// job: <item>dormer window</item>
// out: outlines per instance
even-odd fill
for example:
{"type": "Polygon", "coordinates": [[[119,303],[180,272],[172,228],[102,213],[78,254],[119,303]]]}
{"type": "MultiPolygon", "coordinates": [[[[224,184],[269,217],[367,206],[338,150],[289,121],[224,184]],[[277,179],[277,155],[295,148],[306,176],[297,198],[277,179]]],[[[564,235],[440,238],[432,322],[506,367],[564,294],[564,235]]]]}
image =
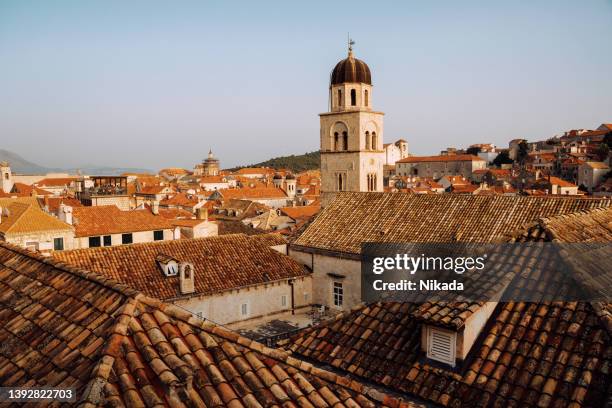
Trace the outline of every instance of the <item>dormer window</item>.
{"type": "Polygon", "coordinates": [[[179,271],[178,261],[171,257],[163,254],[159,254],[156,258],[156,261],[160,267],[165,276],[177,276],[179,271]]]}
{"type": "Polygon", "coordinates": [[[456,333],[454,332],[438,328],[427,326],[427,357],[433,360],[454,366],[456,362],[456,333]]]}

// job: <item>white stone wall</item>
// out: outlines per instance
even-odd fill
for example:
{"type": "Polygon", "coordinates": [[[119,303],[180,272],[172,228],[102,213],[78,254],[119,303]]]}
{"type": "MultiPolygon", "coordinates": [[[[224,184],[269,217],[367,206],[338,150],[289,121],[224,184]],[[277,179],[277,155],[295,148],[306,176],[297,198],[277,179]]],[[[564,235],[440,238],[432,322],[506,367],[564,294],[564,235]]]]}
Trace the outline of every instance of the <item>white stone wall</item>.
{"type": "Polygon", "coordinates": [[[406,176],[415,175],[414,173],[415,169],[417,173],[416,175],[420,177],[429,177],[437,179],[447,175],[458,175],[467,179],[471,178],[473,172],[476,170],[486,169],[486,162],[481,160],[474,160],[472,161],[449,161],[427,162],[410,162],[412,163],[400,162],[396,163],[396,175],[401,176],[406,176]]]}
{"type": "Polygon", "coordinates": [[[312,273],[313,303],[324,305],[330,308],[340,310],[347,310],[356,305],[361,303],[361,264],[359,260],[346,259],[342,258],[318,254],[313,254],[300,251],[290,247],[289,254],[293,259],[302,264],[306,265],[312,269],[312,273]],[[333,282],[341,282],[343,286],[344,296],[342,307],[335,306],[333,296],[333,282]]]}
{"type": "Polygon", "coordinates": [[[193,227],[181,227],[180,229],[182,238],[198,238],[214,236],[218,236],[218,226],[217,222],[207,221],[193,227]]]}
{"type": "Polygon", "coordinates": [[[221,189],[226,189],[231,187],[235,187],[235,182],[231,184],[228,182],[223,182],[219,183],[201,183],[200,185],[204,191],[213,191],[221,189]]]}
{"type": "MultiPolygon", "coordinates": [[[[154,242],[154,230],[146,231],[133,232],[132,235],[133,243],[137,243],[154,242]]],[[[74,248],[89,248],[89,237],[76,237],[74,248]]],[[[164,240],[171,240],[180,238],[180,232],[178,237],[175,236],[175,230],[171,229],[164,229],[164,240]]],[[[122,234],[105,234],[107,235],[111,235],[111,246],[122,245],[122,234]]],[[[103,236],[99,236],[101,237],[101,246],[103,246],[103,236]]]]}
{"type": "Polygon", "coordinates": [[[92,206],[96,206],[115,205],[122,211],[126,211],[130,210],[130,200],[128,196],[110,196],[106,197],[102,196],[95,196],[91,199],[92,201],[92,206]]]}
{"type": "MultiPolygon", "coordinates": [[[[173,302],[195,314],[201,313],[202,317],[223,325],[283,313],[291,309],[291,287],[287,280],[274,282],[220,293],[213,295],[197,296],[187,299],[180,299],[173,302]],[[247,304],[248,314],[242,315],[242,304],[247,304]],[[282,300],[283,295],[286,302],[283,307],[282,300]]],[[[312,277],[310,275],[294,279],[294,293],[295,309],[312,304],[312,277]]],[[[197,270],[195,276],[197,280],[197,270]]]]}
{"type": "Polygon", "coordinates": [[[54,249],[54,238],[63,238],[64,244],[64,250],[74,249],[74,231],[64,230],[58,230],[56,231],[47,231],[39,233],[17,234],[10,234],[4,237],[4,241],[26,248],[30,247],[33,249],[37,249],[43,251],[49,251],[54,249]]]}

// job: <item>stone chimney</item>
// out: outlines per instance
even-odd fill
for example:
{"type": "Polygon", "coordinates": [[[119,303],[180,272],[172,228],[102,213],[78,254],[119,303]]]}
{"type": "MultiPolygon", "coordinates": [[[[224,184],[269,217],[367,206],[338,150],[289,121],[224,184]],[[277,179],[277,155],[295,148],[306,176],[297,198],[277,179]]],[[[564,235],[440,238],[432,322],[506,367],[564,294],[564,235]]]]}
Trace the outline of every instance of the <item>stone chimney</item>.
{"type": "Polygon", "coordinates": [[[154,215],[159,215],[159,201],[157,200],[153,200],[151,206],[151,210],[154,215]]]}
{"type": "Polygon", "coordinates": [[[195,287],[194,266],[190,263],[184,262],[179,265],[179,274],[180,294],[190,294],[195,292],[195,287]]]}
{"type": "Polygon", "coordinates": [[[208,210],[204,207],[198,207],[196,211],[196,218],[199,220],[203,220],[207,221],[208,219],[208,210]]]}
{"type": "Polygon", "coordinates": [[[62,203],[60,205],[58,217],[64,222],[68,224],[73,225],[73,208],[62,203]]]}

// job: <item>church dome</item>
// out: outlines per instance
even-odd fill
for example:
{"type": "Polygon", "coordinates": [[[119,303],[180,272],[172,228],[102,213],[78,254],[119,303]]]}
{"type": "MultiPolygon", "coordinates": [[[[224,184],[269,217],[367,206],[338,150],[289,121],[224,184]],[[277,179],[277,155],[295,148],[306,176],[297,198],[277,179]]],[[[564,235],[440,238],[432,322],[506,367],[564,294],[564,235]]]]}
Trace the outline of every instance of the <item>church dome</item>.
{"type": "Polygon", "coordinates": [[[364,62],[358,59],[354,58],[352,50],[350,50],[347,58],[342,60],[337,63],[331,74],[330,86],[345,83],[363,83],[371,85],[371,74],[368,65],[364,62]]]}
{"type": "Polygon", "coordinates": [[[293,174],[289,173],[286,177],[287,180],[295,180],[296,178],[293,174]]]}

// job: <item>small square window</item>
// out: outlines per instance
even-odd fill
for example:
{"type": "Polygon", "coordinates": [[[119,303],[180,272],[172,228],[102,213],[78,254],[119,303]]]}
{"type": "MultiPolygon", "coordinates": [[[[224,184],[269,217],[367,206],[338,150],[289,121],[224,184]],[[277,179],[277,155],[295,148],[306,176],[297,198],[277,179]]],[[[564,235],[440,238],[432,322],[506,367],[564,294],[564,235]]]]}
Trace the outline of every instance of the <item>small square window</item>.
{"type": "Polygon", "coordinates": [[[112,242],[111,235],[107,235],[103,237],[103,242],[104,246],[111,246],[112,244],[112,242]]]}
{"type": "Polygon", "coordinates": [[[88,239],[90,248],[99,247],[101,246],[101,238],[100,236],[97,236],[93,237],[89,237],[88,239]]]}
{"type": "Polygon", "coordinates": [[[61,238],[54,238],[54,250],[63,250],[64,248],[64,242],[63,238],[59,237],[61,238]]]}
{"type": "Polygon", "coordinates": [[[162,230],[155,230],[157,231],[153,231],[154,242],[155,241],[160,241],[164,239],[164,231],[162,230]]]}
{"type": "Polygon", "coordinates": [[[133,242],[133,238],[132,233],[128,233],[126,234],[122,234],[122,244],[130,244],[133,242]]]}

